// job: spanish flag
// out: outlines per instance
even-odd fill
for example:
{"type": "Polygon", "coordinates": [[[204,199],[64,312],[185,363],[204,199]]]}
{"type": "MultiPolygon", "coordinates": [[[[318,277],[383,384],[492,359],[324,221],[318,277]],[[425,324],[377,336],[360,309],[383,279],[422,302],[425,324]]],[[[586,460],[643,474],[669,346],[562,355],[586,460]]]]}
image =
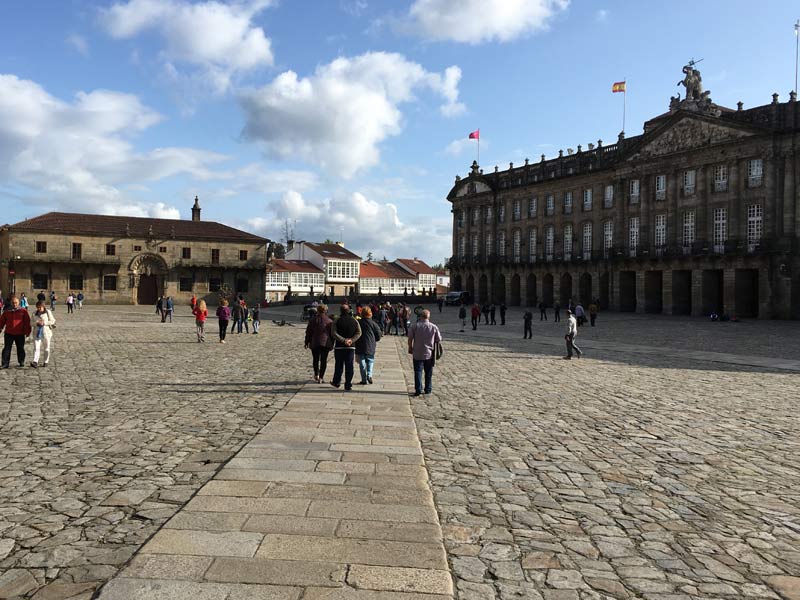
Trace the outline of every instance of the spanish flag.
{"type": "Polygon", "coordinates": [[[613,83],[612,88],[612,93],[625,92],[626,92],[626,82],[624,81],[620,81],[622,82],[617,82],[613,83]]]}

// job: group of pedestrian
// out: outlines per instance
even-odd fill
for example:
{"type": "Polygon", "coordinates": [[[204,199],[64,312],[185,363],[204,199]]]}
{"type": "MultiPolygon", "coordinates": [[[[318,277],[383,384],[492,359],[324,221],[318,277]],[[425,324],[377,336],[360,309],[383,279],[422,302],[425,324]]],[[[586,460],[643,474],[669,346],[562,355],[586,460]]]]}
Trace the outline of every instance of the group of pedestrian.
{"type": "Polygon", "coordinates": [[[57,324],[52,311],[48,309],[44,300],[37,300],[33,317],[29,314],[26,301],[24,307],[20,298],[12,294],[7,301],[2,304],[3,311],[0,315],[0,331],[4,331],[4,342],[0,364],[0,368],[6,369],[10,368],[12,351],[16,345],[18,368],[24,368],[26,356],[25,344],[27,337],[33,341],[34,349],[34,356],[30,366],[34,368],[45,367],[49,364],[51,355],[53,330],[57,324]]]}
{"type": "Polygon", "coordinates": [[[155,313],[160,315],[162,324],[169,319],[169,323],[173,323],[174,305],[174,300],[169,296],[160,296],[157,300],[155,313]]]}
{"type": "MultiPolygon", "coordinates": [[[[249,309],[243,295],[238,295],[232,302],[225,298],[221,299],[216,311],[219,328],[219,343],[226,343],[228,325],[231,325],[230,333],[250,333],[250,327],[252,323],[253,334],[258,334],[260,329],[260,307],[257,303],[249,309]]],[[[200,300],[193,309],[198,329],[198,341],[204,342],[204,328],[205,320],[201,317],[208,315],[205,302],[200,300]],[[198,310],[202,303],[203,309],[198,310]]]]}
{"type": "MultiPolygon", "coordinates": [[[[484,325],[497,325],[496,317],[498,312],[500,316],[500,325],[505,326],[506,322],[507,305],[503,302],[498,303],[492,302],[490,303],[486,302],[481,305],[475,302],[470,309],[471,322],[473,330],[477,330],[478,325],[480,324],[481,316],[484,316],[484,325]]],[[[459,313],[459,317],[462,321],[462,331],[465,324],[466,314],[466,308],[462,303],[459,313]]]]}

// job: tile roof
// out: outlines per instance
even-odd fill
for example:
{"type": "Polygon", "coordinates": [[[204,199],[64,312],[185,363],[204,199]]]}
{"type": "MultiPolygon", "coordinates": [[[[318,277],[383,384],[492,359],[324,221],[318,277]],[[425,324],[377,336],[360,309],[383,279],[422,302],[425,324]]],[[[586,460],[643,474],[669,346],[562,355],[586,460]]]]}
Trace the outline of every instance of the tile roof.
{"type": "Polygon", "coordinates": [[[294,260],[274,259],[271,264],[272,269],[268,264],[268,270],[275,271],[299,272],[314,273],[324,273],[324,271],[308,261],[302,260],[294,260]]]}
{"type": "Polygon", "coordinates": [[[416,259],[403,259],[399,258],[394,262],[400,263],[405,266],[412,271],[417,274],[436,274],[436,272],[428,265],[423,261],[416,259]]]}
{"type": "Polygon", "coordinates": [[[334,243],[322,243],[302,242],[307,246],[325,258],[349,260],[360,260],[361,257],[348,250],[345,248],[334,243]]]}
{"type": "Polygon", "coordinates": [[[10,232],[21,232],[90,235],[110,237],[121,237],[144,238],[151,236],[162,239],[199,240],[211,240],[227,242],[268,243],[266,239],[216,222],[132,217],[51,212],[9,226],[10,232]]]}
{"type": "Polygon", "coordinates": [[[381,264],[370,262],[362,262],[360,268],[360,278],[385,278],[387,279],[391,277],[386,271],[381,264]]]}
{"type": "Polygon", "coordinates": [[[380,261],[380,266],[391,278],[398,279],[405,279],[414,280],[415,276],[409,273],[401,268],[395,264],[387,261],[380,261]]]}

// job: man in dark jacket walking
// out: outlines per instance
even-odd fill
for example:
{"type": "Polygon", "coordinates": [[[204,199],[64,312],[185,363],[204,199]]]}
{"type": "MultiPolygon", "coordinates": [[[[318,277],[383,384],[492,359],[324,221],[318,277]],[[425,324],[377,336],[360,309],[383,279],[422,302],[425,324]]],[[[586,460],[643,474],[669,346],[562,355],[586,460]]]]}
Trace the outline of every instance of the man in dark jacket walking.
{"type": "Polygon", "coordinates": [[[31,325],[30,316],[27,310],[20,307],[20,300],[13,294],[10,298],[10,305],[0,316],[0,330],[5,329],[4,340],[4,346],[2,352],[2,360],[1,367],[5,369],[9,368],[12,349],[12,345],[16,345],[17,350],[18,368],[24,368],[25,360],[25,338],[31,334],[31,325]]]}
{"type": "Polygon", "coordinates": [[[333,323],[332,330],[334,341],[334,352],[335,366],[333,378],[330,385],[340,388],[343,371],[345,379],[344,390],[352,390],[352,382],[354,371],[353,363],[356,343],[362,334],[359,322],[352,316],[349,304],[343,304],[340,309],[340,317],[333,323]]]}
{"type": "Polygon", "coordinates": [[[373,384],[372,378],[377,344],[381,337],[381,330],[377,323],[372,319],[372,309],[369,307],[363,307],[361,314],[361,319],[359,323],[361,328],[361,336],[356,343],[356,356],[358,359],[361,378],[360,385],[373,384]]]}

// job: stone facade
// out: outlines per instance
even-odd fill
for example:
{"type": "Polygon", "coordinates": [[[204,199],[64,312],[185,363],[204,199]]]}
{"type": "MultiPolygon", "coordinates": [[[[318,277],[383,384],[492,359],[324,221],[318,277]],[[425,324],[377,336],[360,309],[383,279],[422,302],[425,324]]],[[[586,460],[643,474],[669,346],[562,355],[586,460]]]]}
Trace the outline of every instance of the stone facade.
{"type": "Polygon", "coordinates": [[[188,303],[193,293],[215,304],[220,291],[241,292],[252,303],[264,299],[266,252],[268,240],[215,223],[199,221],[199,209],[195,206],[195,221],[184,221],[51,213],[0,229],[0,289],[4,292],[26,293],[31,299],[42,290],[54,290],[62,302],[70,291],[84,293],[87,304],[151,304],[160,294],[169,295],[178,303],[188,303]]]}
{"type": "Polygon", "coordinates": [[[475,162],[467,178],[458,178],[448,197],[453,207],[453,256],[450,261],[453,290],[464,290],[478,300],[504,301],[512,305],[599,300],[603,307],[622,311],[702,315],[714,312],[747,317],[800,318],[799,194],[800,160],[800,109],[794,95],[784,104],[774,95],[771,104],[747,110],[732,110],[712,104],[672,99],[670,111],[645,123],[644,134],[627,139],[621,134],[616,144],[559,152],[558,158],[532,163],[486,174],[475,162]]]}

